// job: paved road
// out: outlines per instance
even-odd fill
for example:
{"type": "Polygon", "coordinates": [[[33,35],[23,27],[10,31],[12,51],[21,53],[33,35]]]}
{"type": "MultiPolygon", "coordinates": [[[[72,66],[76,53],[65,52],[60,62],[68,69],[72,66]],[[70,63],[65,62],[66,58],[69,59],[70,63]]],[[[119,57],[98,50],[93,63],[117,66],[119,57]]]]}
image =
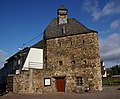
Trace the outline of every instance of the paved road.
{"type": "Polygon", "coordinates": [[[115,86],[117,87],[109,87],[103,88],[105,89],[101,92],[86,93],[81,94],[71,93],[56,93],[48,94],[34,95],[21,95],[9,94],[2,96],[0,96],[0,99],[120,99],[120,90],[118,90],[118,88],[120,89],[120,86],[115,86]]]}

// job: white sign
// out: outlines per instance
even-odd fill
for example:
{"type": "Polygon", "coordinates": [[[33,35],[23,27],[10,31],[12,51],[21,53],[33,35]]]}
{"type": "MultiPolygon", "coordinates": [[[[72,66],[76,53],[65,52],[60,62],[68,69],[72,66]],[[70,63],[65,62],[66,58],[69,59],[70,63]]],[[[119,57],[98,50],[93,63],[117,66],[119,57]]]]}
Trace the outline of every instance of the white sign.
{"type": "Polygon", "coordinates": [[[45,78],[45,86],[47,86],[51,85],[51,79],[49,78],[45,78]]]}

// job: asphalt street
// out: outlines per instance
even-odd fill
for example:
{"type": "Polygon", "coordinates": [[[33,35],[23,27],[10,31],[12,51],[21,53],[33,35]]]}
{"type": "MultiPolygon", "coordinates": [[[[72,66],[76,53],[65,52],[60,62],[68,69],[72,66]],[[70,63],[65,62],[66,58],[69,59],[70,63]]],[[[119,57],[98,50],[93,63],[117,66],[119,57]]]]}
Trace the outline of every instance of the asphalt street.
{"type": "Polygon", "coordinates": [[[83,94],[73,93],[51,93],[47,94],[33,95],[25,95],[24,93],[24,95],[8,93],[8,94],[1,96],[0,95],[0,99],[120,99],[120,86],[116,86],[112,87],[105,87],[103,91],[99,92],[81,93],[83,94]]]}

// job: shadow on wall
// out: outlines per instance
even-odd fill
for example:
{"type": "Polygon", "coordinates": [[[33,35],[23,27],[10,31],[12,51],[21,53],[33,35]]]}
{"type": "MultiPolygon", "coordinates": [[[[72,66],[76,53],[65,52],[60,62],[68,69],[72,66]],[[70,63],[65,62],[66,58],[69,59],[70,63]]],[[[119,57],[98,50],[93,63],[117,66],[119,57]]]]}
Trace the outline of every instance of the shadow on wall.
{"type": "Polygon", "coordinates": [[[4,95],[6,92],[6,83],[0,83],[0,96],[4,95]]]}

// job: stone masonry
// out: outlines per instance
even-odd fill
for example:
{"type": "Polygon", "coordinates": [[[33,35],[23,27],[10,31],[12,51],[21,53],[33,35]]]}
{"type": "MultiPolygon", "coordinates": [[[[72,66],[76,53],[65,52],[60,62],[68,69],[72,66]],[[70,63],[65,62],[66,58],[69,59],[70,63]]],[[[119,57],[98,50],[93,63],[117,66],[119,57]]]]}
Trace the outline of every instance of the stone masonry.
{"type": "Polygon", "coordinates": [[[47,65],[46,69],[41,70],[31,69],[27,72],[23,72],[22,74],[14,76],[14,92],[17,93],[28,93],[37,94],[42,93],[57,92],[55,78],[60,77],[65,77],[65,92],[81,92],[82,89],[83,91],[85,87],[90,87],[90,90],[93,91],[97,90],[101,91],[102,89],[101,71],[100,64],[100,59],[98,46],[97,41],[98,41],[97,34],[98,33],[88,33],[90,34],[86,34],[70,36],[47,40],[46,45],[47,43],[47,64],[50,64],[48,65],[47,65]],[[82,77],[83,83],[81,86],[76,86],[76,77],[82,77]],[[44,78],[51,78],[51,86],[44,86],[44,78]],[[59,61],[63,61],[63,65],[61,66],[59,66],[59,61]],[[74,61],[76,63],[71,63],[74,61]]]}
{"type": "Polygon", "coordinates": [[[23,71],[22,74],[16,75],[14,75],[13,80],[13,92],[16,93],[28,93],[37,94],[41,93],[60,92],[76,92],[80,93],[86,91],[86,90],[93,91],[101,91],[102,89],[102,79],[100,61],[100,57],[98,43],[98,34],[96,31],[90,30],[73,18],[67,18],[67,12],[68,10],[62,5],[58,10],[58,18],[55,18],[48,26],[45,30],[44,32],[43,47],[44,68],[42,70],[32,69],[28,70],[30,71],[23,71]]]}
{"type": "Polygon", "coordinates": [[[88,86],[92,89],[90,90],[102,90],[102,82],[101,75],[100,58],[98,46],[98,40],[97,33],[87,33],[89,34],[85,34],[69,36],[53,39],[51,39],[47,40],[47,66],[48,64],[47,68],[53,68],[53,71],[55,71],[54,76],[66,76],[66,91],[69,92],[74,91],[76,86],[76,82],[75,80],[78,75],[79,78],[79,76],[83,78],[83,85],[81,86],[88,86]],[[63,62],[63,66],[59,66],[59,61],[63,62]]]}

